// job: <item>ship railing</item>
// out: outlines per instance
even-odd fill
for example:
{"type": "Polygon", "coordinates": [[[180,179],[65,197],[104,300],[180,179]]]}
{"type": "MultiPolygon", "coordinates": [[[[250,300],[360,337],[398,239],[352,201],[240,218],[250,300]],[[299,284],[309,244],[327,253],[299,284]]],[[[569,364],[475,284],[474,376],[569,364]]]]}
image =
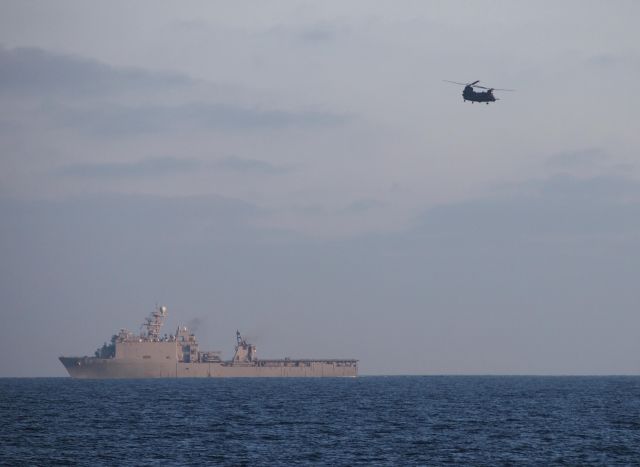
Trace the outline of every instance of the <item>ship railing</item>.
{"type": "Polygon", "coordinates": [[[314,364],[324,364],[333,365],[337,367],[356,367],[359,360],[351,359],[278,359],[262,359],[258,361],[258,366],[271,367],[280,367],[284,366],[289,367],[310,367],[314,364]]]}

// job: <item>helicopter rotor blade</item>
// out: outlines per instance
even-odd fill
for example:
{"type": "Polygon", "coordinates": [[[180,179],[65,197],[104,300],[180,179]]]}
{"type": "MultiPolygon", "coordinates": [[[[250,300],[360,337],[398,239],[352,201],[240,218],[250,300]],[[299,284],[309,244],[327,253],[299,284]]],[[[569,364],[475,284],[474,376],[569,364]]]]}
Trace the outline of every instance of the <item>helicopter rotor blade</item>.
{"type": "Polygon", "coordinates": [[[448,80],[444,80],[442,81],[446,82],[463,86],[472,86],[470,87],[494,91],[507,91],[511,92],[516,91],[515,89],[495,88],[490,88],[480,85],[476,84],[481,81],[477,80],[471,83],[465,83],[448,80]]]}
{"type": "Polygon", "coordinates": [[[516,91],[513,89],[493,88],[489,88],[482,86],[475,85],[474,88],[478,88],[485,89],[489,91],[516,91]]]}

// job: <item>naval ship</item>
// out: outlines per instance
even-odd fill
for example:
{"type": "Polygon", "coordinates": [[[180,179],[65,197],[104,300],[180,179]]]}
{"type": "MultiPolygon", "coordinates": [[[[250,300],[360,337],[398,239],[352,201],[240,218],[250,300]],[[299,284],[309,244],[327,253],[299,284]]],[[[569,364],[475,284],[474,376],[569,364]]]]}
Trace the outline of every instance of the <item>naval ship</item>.
{"type": "Polygon", "coordinates": [[[258,359],[255,345],[249,344],[237,330],[235,352],[232,360],[221,360],[220,352],[200,351],[195,335],[186,327],[178,327],[175,334],[161,336],[161,329],[167,314],[167,308],[162,306],[155,309],[145,320],[141,328],[147,328],[137,335],[125,329],[113,336],[109,345],[105,343],[101,348],[97,349],[94,356],[74,357],[58,357],[72,378],[152,378],[197,377],[356,377],[358,370],[358,359],[258,359]]]}

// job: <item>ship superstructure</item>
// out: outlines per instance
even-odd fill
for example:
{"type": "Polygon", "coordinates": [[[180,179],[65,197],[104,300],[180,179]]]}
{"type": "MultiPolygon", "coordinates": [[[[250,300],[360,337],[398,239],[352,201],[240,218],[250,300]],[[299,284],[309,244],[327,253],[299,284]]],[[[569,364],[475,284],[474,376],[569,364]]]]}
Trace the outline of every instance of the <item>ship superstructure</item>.
{"type": "Polygon", "coordinates": [[[357,376],[358,361],[354,359],[258,359],[255,345],[248,343],[237,330],[234,357],[230,360],[222,360],[219,352],[207,351],[200,351],[195,335],[186,327],[178,327],[174,335],[161,334],[161,329],[167,314],[167,307],[161,306],[152,312],[145,320],[142,326],[145,330],[135,334],[125,329],[113,336],[109,345],[105,344],[95,352],[94,357],[59,357],[72,378],[144,378],[167,377],[318,377],[357,376]]]}

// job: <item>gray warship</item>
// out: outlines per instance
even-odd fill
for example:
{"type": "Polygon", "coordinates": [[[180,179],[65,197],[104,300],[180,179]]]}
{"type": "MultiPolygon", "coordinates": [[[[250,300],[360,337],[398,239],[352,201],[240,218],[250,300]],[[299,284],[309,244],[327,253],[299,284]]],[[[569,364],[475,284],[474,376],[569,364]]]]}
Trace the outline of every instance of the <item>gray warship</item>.
{"type": "Polygon", "coordinates": [[[105,344],[95,352],[95,356],[73,357],[58,357],[72,378],[110,379],[115,378],[171,378],[194,377],[356,377],[358,370],[358,359],[258,359],[255,346],[247,342],[237,330],[236,335],[236,344],[233,359],[225,361],[221,359],[220,352],[200,351],[195,335],[186,327],[179,327],[174,335],[161,334],[161,329],[167,314],[167,308],[163,306],[156,308],[141,326],[147,329],[137,335],[125,329],[112,337],[110,344],[105,344]]]}

